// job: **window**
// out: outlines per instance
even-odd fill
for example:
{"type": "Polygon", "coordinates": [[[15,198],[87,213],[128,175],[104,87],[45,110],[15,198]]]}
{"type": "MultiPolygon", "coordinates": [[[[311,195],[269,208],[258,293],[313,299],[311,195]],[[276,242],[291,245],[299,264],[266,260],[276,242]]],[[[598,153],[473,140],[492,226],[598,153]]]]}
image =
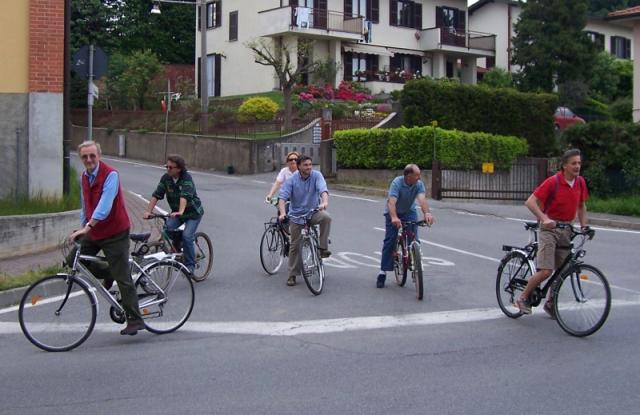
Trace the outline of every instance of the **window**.
{"type": "Polygon", "coordinates": [[[361,81],[372,80],[378,70],[378,55],[362,54],[349,52],[345,52],[343,61],[344,63],[344,80],[361,81]]]}
{"type": "Polygon", "coordinates": [[[616,36],[611,36],[611,54],[616,57],[622,59],[631,59],[631,40],[624,37],[616,36]]]}
{"type": "Polygon", "coordinates": [[[420,30],[422,29],[422,4],[407,0],[390,0],[390,25],[395,26],[414,28],[420,30]]]}
{"type": "Polygon", "coordinates": [[[599,50],[604,50],[605,40],[605,36],[604,34],[592,31],[587,31],[586,34],[589,39],[598,46],[599,50]]]}
{"type": "Polygon", "coordinates": [[[344,18],[347,19],[353,17],[363,17],[373,23],[379,23],[379,0],[344,0],[344,18]]]}
{"type": "MultiPolygon", "coordinates": [[[[207,79],[206,83],[208,95],[209,97],[216,96],[220,96],[221,90],[221,54],[211,54],[207,55],[206,68],[206,75],[207,79]]],[[[198,58],[198,65],[196,69],[196,74],[198,81],[198,96],[200,97],[201,86],[199,81],[200,79],[200,66],[201,58],[198,58]]]]}
{"type": "Polygon", "coordinates": [[[436,7],[436,27],[441,28],[441,41],[443,44],[466,47],[466,12],[455,8],[438,6],[440,7],[436,7]]]}
{"type": "MultiPolygon", "coordinates": [[[[206,9],[207,21],[207,29],[219,27],[222,25],[222,11],[221,0],[217,0],[212,2],[207,3],[206,9]]],[[[198,11],[198,28],[200,28],[200,14],[198,11]]]]}
{"type": "Polygon", "coordinates": [[[237,41],[238,39],[238,11],[234,11],[229,13],[229,41],[237,41]]]}

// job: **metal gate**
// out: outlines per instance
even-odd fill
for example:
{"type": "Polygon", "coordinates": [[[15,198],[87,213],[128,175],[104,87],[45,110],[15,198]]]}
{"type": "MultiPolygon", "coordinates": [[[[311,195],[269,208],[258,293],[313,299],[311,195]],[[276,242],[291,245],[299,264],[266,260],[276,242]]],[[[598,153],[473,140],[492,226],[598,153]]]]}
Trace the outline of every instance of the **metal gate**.
{"type": "Polygon", "coordinates": [[[526,200],[536,187],[540,183],[548,176],[548,160],[543,158],[525,158],[515,161],[509,169],[497,170],[491,173],[486,173],[480,170],[449,170],[438,161],[434,162],[432,173],[432,197],[437,200],[445,198],[498,200],[526,200]]]}

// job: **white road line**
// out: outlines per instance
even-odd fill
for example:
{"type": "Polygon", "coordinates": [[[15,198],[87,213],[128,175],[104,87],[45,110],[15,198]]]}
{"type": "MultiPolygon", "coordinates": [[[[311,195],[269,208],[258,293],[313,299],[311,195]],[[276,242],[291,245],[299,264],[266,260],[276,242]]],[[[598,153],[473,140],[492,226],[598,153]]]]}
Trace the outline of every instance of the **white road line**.
{"type": "MultiPolygon", "coordinates": [[[[283,322],[257,321],[213,322],[188,322],[178,331],[215,334],[231,334],[273,336],[294,336],[308,334],[315,334],[338,333],[353,331],[382,329],[387,328],[436,325],[475,322],[493,320],[501,318],[507,320],[499,308],[491,308],[483,308],[399,315],[395,316],[376,316],[283,322]]],[[[17,334],[21,332],[19,324],[15,322],[0,322],[0,334],[17,334]]],[[[640,299],[612,301],[612,307],[640,306],[640,299]]],[[[120,327],[110,323],[100,323],[95,326],[95,330],[101,332],[116,332],[120,327]]],[[[543,313],[542,309],[534,309],[534,315],[539,315],[543,313]]]]}
{"type": "Polygon", "coordinates": [[[267,184],[269,183],[264,181],[258,180],[251,180],[251,182],[261,184],[267,184]]]}
{"type": "MultiPolygon", "coordinates": [[[[439,244],[421,239],[420,240],[421,242],[430,245],[460,253],[468,255],[487,260],[498,263],[500,262],[500,259],[494,258],[479,254],[451,247],[445,245],[439,244]]],[[[385,231],[385,229],[377,227],[374,227],[374,230],[385,231]]]]}
{"type": "MultiPolygon", "coordinates": [[[[149,202],[149,200],[145,199],[143,196],[132,191],[129,191],[129,193],[137,197],[143,201],[148,204],[149,202]]],[[[168,214],[168,212],[160,207],[156,205],[155,210],[158,210],[161,214],[166,215],[168,214]]]]}
{"type": "Polygon", "coordinates": [[[349,199],[365,201],[374,203],[378,203],[378,201],[376,200],[366,198],[351,196],[342,195],[333,193],[331,193],[331,196],[334,197],[349,199]]]}

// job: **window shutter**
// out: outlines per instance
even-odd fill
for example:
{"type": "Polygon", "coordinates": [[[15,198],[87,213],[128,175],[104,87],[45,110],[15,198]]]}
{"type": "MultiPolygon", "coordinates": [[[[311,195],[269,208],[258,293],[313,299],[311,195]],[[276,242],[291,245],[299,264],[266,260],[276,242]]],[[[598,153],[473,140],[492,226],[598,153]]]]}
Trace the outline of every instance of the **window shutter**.
{"type": "Polygon", "coordinates": [[[616,36],[611,36],[610,41],[610,51],[611,55],[616,56],[617,56],[616,45],[616,36]]]}
{"type": "Polygon", "coordinates": [[[214,78],[214,96],[220,96],[221,92],[221,56],[220,54],[216,54],[214,59],[215,63],[214,78]]]}
{"type": "Polygon", "coordinates": [[[379,23],[379,0],[367,0],[367,18],[374,23],[379,23]]]}
{"type": "Polygon", "coordinates": [[[238,11],[235,11],[230,13],[229,18],[230,19],[229,24],[229,40],[232,41],[236,41],[238,38],[238,11]]]}
{"type": "Polygon", "coordinates": [[[290,6],[294,7],[298,6],[298,0],[290,0],[289,2],[290,6]]]}
{"type": "Polygon", "coordinates": [[[458,21],[457,23],[456,30],[464,32],[466,31],[466,12],[464,11],[457,10],[458,21]]]}
{"type": "Polygon", "coordinates": [[[353,68],[352,53],[348,52],[345,52],[343,56],[344,62],[343,61],[344,73],[344,77],[343,75],[344,80],[350,81],[352,80],[353,68]]]}
{"type": "Polygon", "coordinates": [[[371,73],[374,77],[378,70],[379,66],[378,65],[378,55],[367,55],[367,68],[371,73]]]}
{"type": "Polygon", "coordinates": [[[346,20],[352,17],[353,15],[353,13],[352,0],[344,0],[344,20],[346,20]]]}
{"type": "Polygon", "coordinates": [[[625,53],[624,58],[629,59],[631,58],[631,43],[630,39],[626,39],[625,37],[624,41],[625,47],[625,53]]]}
{"type": "Polygon", "coordinates": [[[222,2],[218,0],[215,11],[216,13],[216,27],[221,27],[222,25],[222,2]]]}
{"type": "Polygon", "coordinates": [[[414,10],[414,18],[415,16],[414,24],[414,28],[420,30],[422,29],[422,4],[418,3],[413,3],[414,7],[413,12],[414,10]]]}
{"type": "Polygon", "coordinates": [[[398,24],[397,17],[398,19],[398,11],[397,13],[398,5],[398,1],[396,0],[390,0],[390,17],[389,24],[392,26],[397,26],[398,24]]]}
{"type": "Polygon", "coordinates": [[[436,23],[436,27],[440,28],[444,26],[443,12],[443,8],[439,6],[437,6],[436,9],[436,20],[435,18],[436,23]]]}
{"type": "Polygon", "coordinates": [[[201,58],[198,58],[197,61],[196,71],[197,89],[197,97],[200,98],[201,96],[201,89],[200,74],[201,62],[201,58]]]}
{"type": "Polygon", "coordinates": [[[390,58],[390,66],[389,70],[392,71],[396,70],[401,69],[401,59],[399,55],[397,53],[396,55],[390,58]]]}

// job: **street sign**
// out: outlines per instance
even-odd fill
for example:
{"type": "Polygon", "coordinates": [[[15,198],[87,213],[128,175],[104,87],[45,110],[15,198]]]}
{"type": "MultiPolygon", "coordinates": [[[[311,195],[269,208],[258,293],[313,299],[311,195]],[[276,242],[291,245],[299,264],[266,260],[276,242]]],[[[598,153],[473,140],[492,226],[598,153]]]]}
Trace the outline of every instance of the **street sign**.
{"type": "MultiPolygon", "coordinates": [[[[76,73],[79,76],[83,79],[89,79],[90,55],[90,45],[84,45],[73,55],[72,68],[76,73]]],[[[108,63],[108,59],[106,54],[100,47],[94,46],[93,67],[93,79],[98,79],[104,75],[107,71],[108,63]]]]}

